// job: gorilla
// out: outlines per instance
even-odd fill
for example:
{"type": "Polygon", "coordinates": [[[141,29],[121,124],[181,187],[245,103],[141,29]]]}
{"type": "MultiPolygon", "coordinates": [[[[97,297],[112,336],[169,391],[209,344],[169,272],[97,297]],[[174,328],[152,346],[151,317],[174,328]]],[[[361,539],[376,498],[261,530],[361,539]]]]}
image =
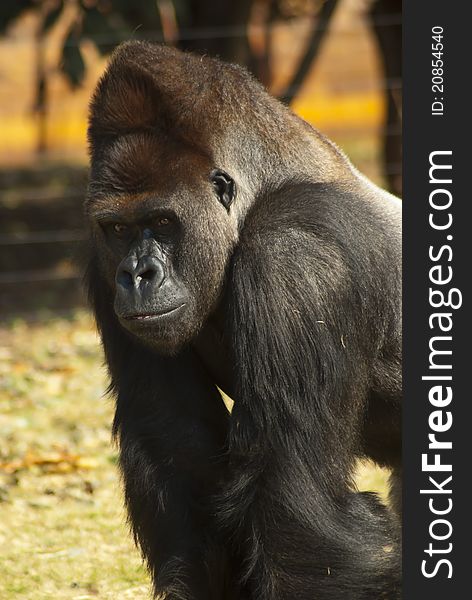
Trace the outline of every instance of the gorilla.
{"type": "Polygon", "coordinates": [[[128,42],[117,48],[92,98],[88,132],[91,166],[85,209],[89,226],[87,286],[101,336],[116,406],[113,430],[118,441],[125,496],[131,528],[152,575],[155,596],[173,600],[328,600],[400,599],[401,590],[400,516],[401,438],[401,203],[360,175],[335,145],[271,96],[241,67],[150,43],[128,42]],[[391,508],[381,504],[375,494],[358,492],[352,479],[357,458],[367,457],[392,470],[391,508]],[[221,390],[235,400],[231,414],[223,403],[221,390]]]}

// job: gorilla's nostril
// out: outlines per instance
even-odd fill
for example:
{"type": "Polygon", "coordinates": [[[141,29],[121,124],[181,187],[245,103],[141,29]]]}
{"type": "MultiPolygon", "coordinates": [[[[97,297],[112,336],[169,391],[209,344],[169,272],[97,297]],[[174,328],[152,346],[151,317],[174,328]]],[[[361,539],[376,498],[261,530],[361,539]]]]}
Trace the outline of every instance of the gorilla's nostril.
{"type": "Polygon", "coordinates": [[[116,275],[116,282],[122,291],[137,291],[144,287],[149,290],[152,287],[160,287],[165,278],[165,271],[164,266],[159,259],[148,255],[141,257],[137,262],[135,257],[131,255],[124,259],[118,268],[116,275]]]}
{"type": "Polygon", "coordinates": [[[150,280],[152,280],[156,275],[156,270],[152,269],[148,269],[142,273],[140,273],[138,277],[141,279],[150,280]]]}
{"type": "Polygon", "coordinates": [[[132,274],[125,270],[120,270],[118,274],[117,275],[117,283],[123,286],[124,288],[129,289],[133,287],[134,285],[134,280],[132,274]]]}

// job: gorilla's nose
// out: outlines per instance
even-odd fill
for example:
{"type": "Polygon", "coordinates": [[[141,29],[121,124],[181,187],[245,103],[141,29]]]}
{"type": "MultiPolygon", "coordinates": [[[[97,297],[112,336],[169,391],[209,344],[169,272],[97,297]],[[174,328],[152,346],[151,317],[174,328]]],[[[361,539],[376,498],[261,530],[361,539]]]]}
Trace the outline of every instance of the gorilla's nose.
{"type": "Polygon", "coordinates": [[[128,256],[119,266],[117,270],[116,279],[117,284],[128,290],[141,287],[148,284],[158,288],[162,283],[165,276],[165,272],[163,264],[157,258],[150,256],[143,256],[138,261],[133,257],[128,256]]]}

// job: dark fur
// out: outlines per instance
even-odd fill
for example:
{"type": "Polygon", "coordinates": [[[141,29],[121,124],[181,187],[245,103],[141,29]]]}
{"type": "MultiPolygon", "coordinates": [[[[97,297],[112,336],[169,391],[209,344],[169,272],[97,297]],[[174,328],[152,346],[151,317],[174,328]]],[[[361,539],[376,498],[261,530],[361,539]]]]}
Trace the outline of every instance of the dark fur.
{"type": "MultiPolygon", "coordinates": [[[[367,456],[396,470],[395,504],[400,499],[400,295],[400,208],[396,201],[361,177],[334,145],[272,98],[241,68],[155,45],[132,43],[119,47],[92,100],[89,134],[92,166],[86,209],[92,225],[87,283],[103,342],[117,404],[114,430],[119,440],[126,499],[132,528],[152,573],[155,592],[171,600],[323,600],[400,599],[399,525],[395,517],[371,494],[356,493],[351,479],[356,457],[367,456]],[[115,272],[123,255],[110,247],[96,223],[97,214],[125,215],[134,222],[155,206],[164,206],[179,216],[179,230],[170,241],[146,251],[164,254],[179,282],[191,297],[180,322],[132,334],[122,326],[114,311],[115,272]],[[234,179],[238,194],[229,210],[216,199],[207,178],[213,168],[221,168],[234,179]],[[230,418],[214,383],[233,395],[236,404],[230,418]]],[[[143,243],[131,252],[143,252],[143,243]]]]}

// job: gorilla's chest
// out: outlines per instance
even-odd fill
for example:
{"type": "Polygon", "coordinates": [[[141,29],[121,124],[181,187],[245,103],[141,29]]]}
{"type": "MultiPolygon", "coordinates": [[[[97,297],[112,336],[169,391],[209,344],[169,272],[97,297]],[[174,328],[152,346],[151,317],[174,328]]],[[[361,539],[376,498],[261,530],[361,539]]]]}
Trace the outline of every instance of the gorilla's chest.
{"type": "Polygon", "coordinates": [[[234,374],[231,354],[223,330],[223,323],[221,317],[217,314],[210,318],[206,323],[199,335],[193,343],[194,349],[202,362],[210,377],[218,386],[226,394],[234,399],[234,374]]]}

